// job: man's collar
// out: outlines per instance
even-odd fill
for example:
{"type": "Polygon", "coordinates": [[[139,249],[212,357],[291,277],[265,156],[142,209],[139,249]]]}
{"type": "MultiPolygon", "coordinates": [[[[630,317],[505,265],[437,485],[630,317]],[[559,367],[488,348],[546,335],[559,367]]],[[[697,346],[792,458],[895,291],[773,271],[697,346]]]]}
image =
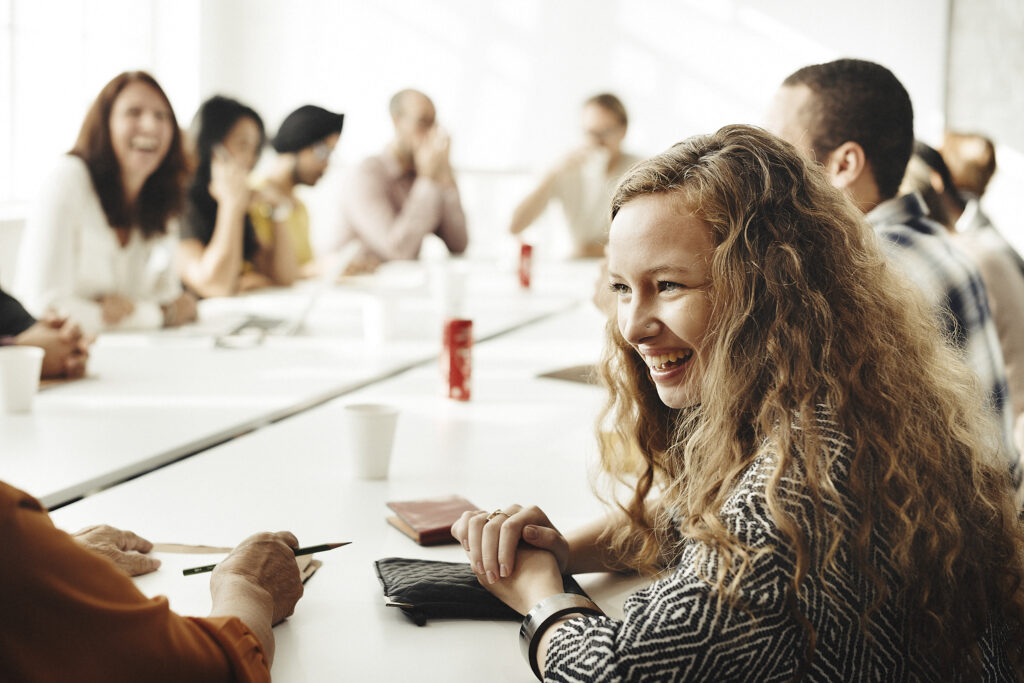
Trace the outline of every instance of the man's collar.
{"type": "Polygon", "coordinates": [[[976,230],[990,226],[991,222],[988,218],[982,211],[978,199],[973,195],[966,193],[962,193],[966,200],[966,206],[961,216],[956,222],[956,230],[962,232],[976,230]]]}
{"type": "Polygon", "coordinates": [[[871,225],[876,228],[887,225],[906,224],[912,221],[921,219],[927,216],[927,209],[922,197],[919,193],[913,192],[881,202],[873,209],[866,214],[866,218],[871,225]]]}

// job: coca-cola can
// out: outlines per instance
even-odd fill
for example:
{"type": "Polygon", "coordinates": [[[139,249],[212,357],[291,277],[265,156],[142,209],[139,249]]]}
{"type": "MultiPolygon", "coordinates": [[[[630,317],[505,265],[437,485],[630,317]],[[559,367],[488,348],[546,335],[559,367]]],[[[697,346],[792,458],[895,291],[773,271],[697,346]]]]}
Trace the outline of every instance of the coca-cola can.
{"type": "Polygon", "coordinates": [[[444,380],[448,398],[465,401],[470,399],[471,392],[470,388],[472,365],[472,347],[473,343],[472,328],[472,320],[450,318],[445,320],[443,332],[443,348],[440,361],[443,380],[444,380]]]}
{"type": "Polygon", "coordinates": [[[519,281],[522,288],[529,288],[531,284],[532,258],[532,245],[523,243],[520,250],[519,269],[518,268],[519,281]]]}

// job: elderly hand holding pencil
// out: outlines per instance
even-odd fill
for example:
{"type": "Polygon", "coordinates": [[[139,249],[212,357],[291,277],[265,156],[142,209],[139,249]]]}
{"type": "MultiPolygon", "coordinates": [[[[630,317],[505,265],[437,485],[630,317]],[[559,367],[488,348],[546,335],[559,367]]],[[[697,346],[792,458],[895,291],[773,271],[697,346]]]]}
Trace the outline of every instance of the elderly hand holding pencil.
{"type": "Polygon", "coordinates": [[[271,626],[289,617],[304,592],[293,550],[299,543],[291,532],[265,533],[254,534],[242,541],[213,571],[210,582],[212,602],[211,617],[230,616],[238,617],[259,640],[268,659],[272,662],[274,650],[274,639],[271,626]]]}

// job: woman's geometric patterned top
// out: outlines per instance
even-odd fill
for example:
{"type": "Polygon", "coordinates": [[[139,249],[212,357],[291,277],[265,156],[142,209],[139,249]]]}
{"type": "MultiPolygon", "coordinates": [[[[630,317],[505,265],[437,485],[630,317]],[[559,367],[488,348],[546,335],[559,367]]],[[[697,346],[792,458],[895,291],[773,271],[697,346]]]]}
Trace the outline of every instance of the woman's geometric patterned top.
{"type": "MultiPolygon", "coordinates": [[[[763,550],[743,576],[738,593],[743,607],[720,600],[703,576],[715,576],[717,556],[713,548],[691,540],[684,541],[679,560],[671,574],[626,599],[623,621],[602,617],[579,617],[562,624],[551,641],[545,664],[547,681],[787,681],[793,679],[806,659],[807,633],[792,609],[793,604],[808,621],[818,638],[804,681],[946,681],[952,678],[934,667],[905,636],[905,609],[892,594],[870,618],[870,633],[861,629],[859,613],[876,595],[871,581],[851,568],[848,546],[840,548],[835,565],[823,574],[808,572],[796,597],[792,585],[795,555],[769,515],[764,490],[776,457],[766,449],[750,466],[724,505],[721,516],[728,530],[753,551],[763,550]]],[[[798,475],[780,480],[779,494],[801,522],[819,567],[825,550],[814,543],[815,511],[809,499],[802,494],[798,475]]],[[[1005,631],[994,624],[981,644],[985,681],[1016,681],[1005,652],[1005,631]]],[[[829,420],[819,419],[825,443],[840,455],[835,479],[844,481],[846,439],[829,420]]],[[[876,535],[872,562],[891,587],[895,585],[886,545],[876,535]]]]}

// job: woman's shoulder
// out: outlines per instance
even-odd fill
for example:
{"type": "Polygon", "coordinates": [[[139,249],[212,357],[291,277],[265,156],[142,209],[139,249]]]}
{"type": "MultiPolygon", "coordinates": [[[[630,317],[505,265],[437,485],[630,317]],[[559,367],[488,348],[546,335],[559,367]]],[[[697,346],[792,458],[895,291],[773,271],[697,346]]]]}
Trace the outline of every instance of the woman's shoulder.
{"type": "Polygon", "coordinates": [[[53,182],[71,183],[83,185],[91,185],[91,178],[88,166],[84,160],[76,155],[68,153],[58,158],[51,169],[50,178],[53,182]]]}
{"type": "Polygon", "coordinates": [[[47,202],[58,200],[63,204],[72,203],[86,200],[90,196],[96,197],[89,169],[84,160],[79,157],[69,153],[56,159],[39,191],[39,200],[47,202]]]}
{"type": "Polygon", "coordinates": [[[850,440],[827,408],[818,406],[813,426],[818,451],[813,454],[805,454],[801,437],[809,431],[794,421],[792,434],[796,442],[793,446],[793,457],[788,459],[784,471],[779,472],[780,460],[778,443],[768,438],[762,443],[749,467],[744,471],[722,508],[722,516],[734,526],[748,530],[753,528],[772,529],[777,527],[773,515],[769,514],[767,497],[770,481],[777,477],[776,495],[784,508],[804,524],[810,524],[812,520],[800,518],[813,514],[814,506],[808,503],[805,484],[806,458],[814,457],[830,469],[831,477],[840,491],[845,490],[844,482],[848,474],[850,462],[850,440]]]}
{"type": "Polygon", "coordinates": [[[32,226],[28,233],[50,234],[56,231],[64,233],[77,230],[83,225],[105,220],[99,198],[94,189],[88,167],[81,158],[68,154],[57,158],[37,188],[28,222],[32,226]]]}

